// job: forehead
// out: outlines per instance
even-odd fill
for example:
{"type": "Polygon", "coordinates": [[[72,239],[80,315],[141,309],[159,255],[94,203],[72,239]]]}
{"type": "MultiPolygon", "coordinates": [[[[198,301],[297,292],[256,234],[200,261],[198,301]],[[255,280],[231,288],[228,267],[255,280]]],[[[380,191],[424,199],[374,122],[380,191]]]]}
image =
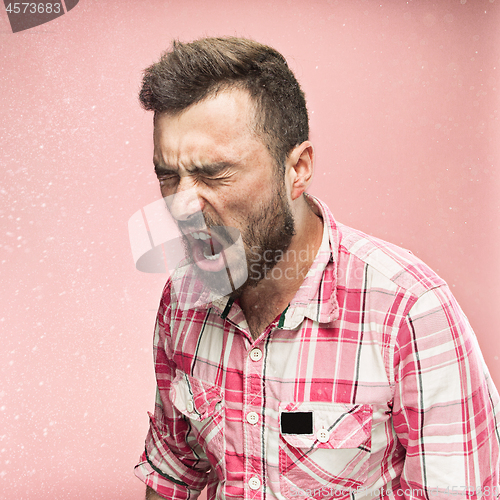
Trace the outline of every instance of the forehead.
{"type": "Polygon", "coordinates": [[[179,112],[174,113],[166,112],[155,114],[154,123],[155,131],[175,127],[182,130],[195,129],[205,126],[212,128],[223,133],[232,130],[239,132],[253,132],[255,115],[254,106],[249,94],[247,91],[235,88],[221,91],[198,102],[179,112]]]}
{"type": "Polygon", "coordinates": [[[228,89],[191,106],[179,113],[173,114],[166,112],[155,115],[154,130],[155,160],[171,163],[180,163],[195,159],[199,162],[203,160],[218,161],[228,156],[238,156],[251,149],[265,147],[261,139],[256,134],[253,127],[255,114],[253,104],[247,91],[239,89],[228,89]],[[219,154],[222,158],[216,158],[219,154]]]}

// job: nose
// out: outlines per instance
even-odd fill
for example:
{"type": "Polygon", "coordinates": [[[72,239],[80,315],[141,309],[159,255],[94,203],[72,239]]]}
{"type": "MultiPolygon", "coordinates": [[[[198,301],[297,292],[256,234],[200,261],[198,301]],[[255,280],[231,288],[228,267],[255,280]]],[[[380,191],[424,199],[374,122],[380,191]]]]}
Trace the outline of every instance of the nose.
{"type": "Polygon", "coordinates": [[[178,221],[186,221],[202,211],[202,202],[196,188],[192,187],[183,187],[180,182],[176,193],[165,198],[167,206],[173,218],[178,221]]]}

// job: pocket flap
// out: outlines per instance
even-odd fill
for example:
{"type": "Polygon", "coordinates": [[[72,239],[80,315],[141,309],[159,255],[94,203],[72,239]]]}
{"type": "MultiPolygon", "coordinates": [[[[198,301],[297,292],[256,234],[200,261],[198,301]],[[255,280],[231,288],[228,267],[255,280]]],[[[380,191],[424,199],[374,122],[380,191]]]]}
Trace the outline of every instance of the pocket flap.
{"type": "Polygon", "coordinates": [[[295,448],[329,448],[333,449],[344,448],[361,448],[366,451],[371,451],[371,430],[373,409],[371,405],[354,405],[338,403],[303,402],[281,403],[279,411],[280,415],[280,427],[282,431],[282,413],[312,413],[312,434],[296,434],[280,432],[282,439],[295,448]]]}
{"type": "Polygon", "coordinates": [[[211,416],[219,409],[215,406],[223,400],[223,394],[220,387],[201,380],[179,371],[178,371],[170,389],[170,398],[176,408],[188,418],[201,421],[211,416]]]}

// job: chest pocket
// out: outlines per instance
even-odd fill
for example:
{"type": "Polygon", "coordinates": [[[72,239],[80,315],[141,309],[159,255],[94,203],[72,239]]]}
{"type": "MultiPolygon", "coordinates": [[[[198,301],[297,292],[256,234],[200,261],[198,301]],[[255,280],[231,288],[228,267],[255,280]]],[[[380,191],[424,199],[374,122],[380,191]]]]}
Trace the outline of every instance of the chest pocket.
{"type": "Polygon", "coordinates": [[[280,476],[280,489],[285,498],[303,498],[323,496],[320,498],[348,498],[351,491],[360,488],[366,479],[371,451],[372,406],[368,405],[352,405],[337,403],[304,402],[302,403],[281,403],[279,411],[280,425],[280,447],[279,454],[280,476]]]}
{"type": "Polygon", "coordinates": [[[192,430],[188,439],[188,443],[195,452],[200,446],[217,473],[219,480],[223,479],[225,474],[222,465],[224,461],[224,438],[223,393],[220,387],[188,375],[178,370],[170,390],[170,399],[177,410],[189,421],[192,430]]]}

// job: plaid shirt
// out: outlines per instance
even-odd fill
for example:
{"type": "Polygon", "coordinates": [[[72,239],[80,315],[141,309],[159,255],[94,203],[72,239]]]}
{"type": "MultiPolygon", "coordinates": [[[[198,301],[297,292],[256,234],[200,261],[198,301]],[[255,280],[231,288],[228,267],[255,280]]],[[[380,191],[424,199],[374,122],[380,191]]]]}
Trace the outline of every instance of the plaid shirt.
{"type": "MultiPolygon", "coordinates": [[[[499,491],[499,461],[498,394],[491,381],[469,323],[444,282],[411,253],[335,222],[328,208],[316,199],[324,221],[324,238],[316,259],[288,308],[269,325],[256,341],[252,340],[242,309],[226,297],[188,310],[178,307],[168,281],[160,305],[154,337],[154,356],[158,388],[156,406],[143,454],[135,475],[167,499],[195,499],[208,483],[208,499],[322,499],[329,498],[410,499],[497,498],[499,491]]],[[[183,288],[188,297],[197,293],[187,277],[183,288]]]]}

